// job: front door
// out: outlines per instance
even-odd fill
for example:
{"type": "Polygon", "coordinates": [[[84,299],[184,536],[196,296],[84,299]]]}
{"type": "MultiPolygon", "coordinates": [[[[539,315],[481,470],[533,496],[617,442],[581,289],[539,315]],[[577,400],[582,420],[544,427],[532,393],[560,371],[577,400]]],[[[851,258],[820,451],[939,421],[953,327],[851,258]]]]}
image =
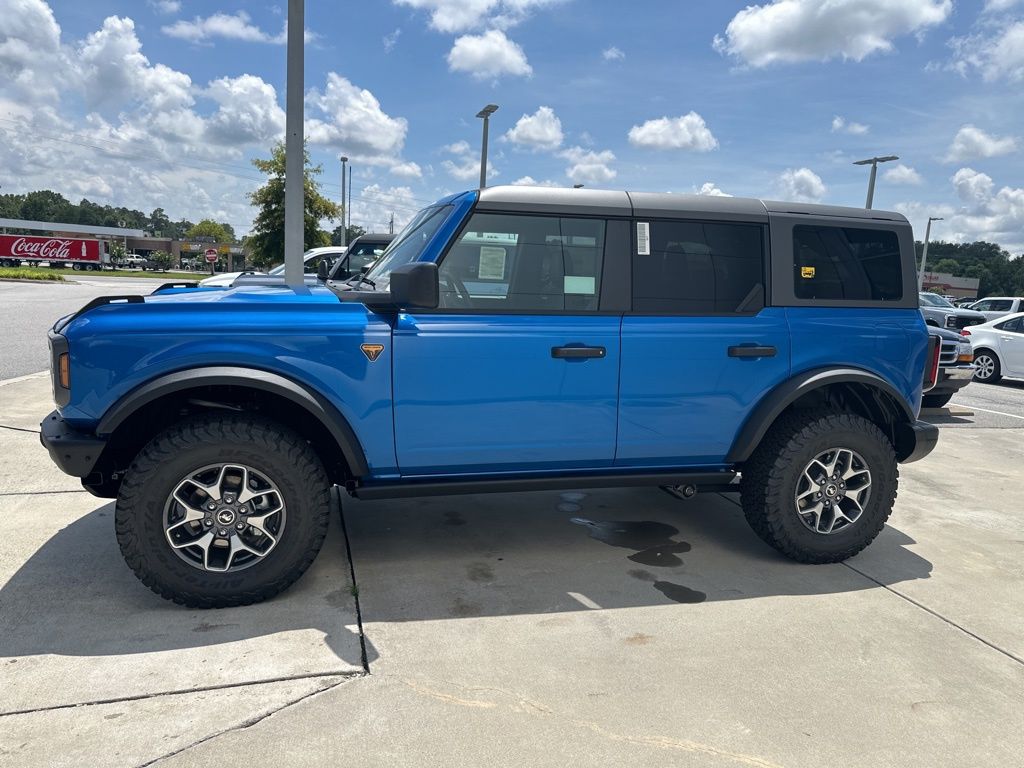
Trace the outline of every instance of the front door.
{"type": "Polygon", "coordinates": [[[606,229],[605,220],[477,212],[440,263],[441,305],[439,310],[399,314],[394,331],[394,410],[397,459],[402,475],[487,474],[522,471],[601,469],[614,461],[618,387],[620,316],[598,312],[606,229]]]}

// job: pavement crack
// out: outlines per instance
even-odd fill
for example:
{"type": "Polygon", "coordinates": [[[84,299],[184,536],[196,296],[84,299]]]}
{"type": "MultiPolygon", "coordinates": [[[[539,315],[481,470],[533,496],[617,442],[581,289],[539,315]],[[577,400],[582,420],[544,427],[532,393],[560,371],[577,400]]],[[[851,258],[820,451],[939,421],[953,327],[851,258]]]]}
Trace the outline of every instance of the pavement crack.
{"type": "Polygon", "coordinates": [[[38,435],[40,434],[40,430],[23,428],[0,424],[0,429],[4,429],[14,431],[21,432],[38,435]]]}
{"type": "Polygon", "coordinates": [[[52,494],[78,494],[89,493],[84,489],[72,489],[68,490],[40,491],[26,492],[28,491],[4,492],[0,493],[0,497],[21,496],[54,495],[52,494]]]}
{"type": "Polygon", "coordinates": [[[363,676],[363,673],[355,673],[350,670],[345,670],[276,677],[236,683],[163,691],[137,695],[94,700],[4,712],[0,712],[0,718],[77,708],[145,700],[163,697],[176,696],[285,682],[290,682],[310,679],[342,677],[346,679],[363,676]]]}
{"type": "MultiPolygon", "coordinates": [[[[145,768],[180,754],[226,734],[247,729],[293,706],[339,686],[351,679],[351,676],[320,686],[316,690],[306,693],[269,710],[253,716],[238,724],[221,730],[201,738],[185,746],[162,755],[137,766],[137,768],[145,768]]],[[[355,675],[356,678],[363,675],[355,675]]]]}
{"type": "Polygon", "coordinates": [[[360,644],[362,665],[365,673],[370,675],[370,670],[366,645],[366,638],[363,623],[358,584],[356,577],[350,539],[345,520],[340,487],[336,486],[331,489],[332,497],[336,500],[338,515],[342,528],[343,537],[345,542],[346,552],[350,568],[350,575],[360,644]]]}
{"type": "Polygon", "coordinates": [[[900,592],[892,587],[862,571],[846,562],[842,562],[844,566],[896,596],[946,623],[954,628],[1014,661],[1019,664],[1024,665],[1024,660],[1013,653],[988,640],[920,602],[900,592]]]}

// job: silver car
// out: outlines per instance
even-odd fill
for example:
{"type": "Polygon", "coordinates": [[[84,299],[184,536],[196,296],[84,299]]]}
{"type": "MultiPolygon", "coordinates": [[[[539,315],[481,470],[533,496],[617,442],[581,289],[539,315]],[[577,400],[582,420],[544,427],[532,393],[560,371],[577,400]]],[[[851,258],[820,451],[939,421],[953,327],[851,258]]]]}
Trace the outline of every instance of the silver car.
{"type": "Polygon", "coordinates": [[[933,293],[923,292],[920,295],[920,310],[925,320],[928,325],[947,329],[956,330],[986,322],[985,316],[979,312],[958,308],[946,299],[933,293]]]}

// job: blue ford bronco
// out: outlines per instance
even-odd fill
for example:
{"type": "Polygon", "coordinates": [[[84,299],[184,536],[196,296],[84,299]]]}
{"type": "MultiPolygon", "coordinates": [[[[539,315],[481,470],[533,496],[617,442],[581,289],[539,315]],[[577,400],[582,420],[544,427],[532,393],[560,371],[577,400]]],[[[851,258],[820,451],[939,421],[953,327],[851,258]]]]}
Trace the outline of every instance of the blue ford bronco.
{"type": "Polygon", "coordinates": [[[296,288],[275,284],[222,289],[170,284],[151,294],[100,299],[56,323],[49,335],[56,410],[42,422],[42,440],[56,464],[97,496],[116,498],[116,534],[127,564],[156,593],[185,605],[207,607],[247,604],[275,595],[299,578],[316,556],[325,535],[335,486],[361,499],[610,486],[663,486],[686,498],[702,490],[741,492],[743,512],[757,535],[786,556],[807,563],[839,562],[864,549],[881,531],[895,503],[899,462],[912,462],[932,451],[938,430],[916,418],[938,356],[918,310],[912,229],[903,216],[879,211],[731,198],[587,190],[499,187],[449,196],[419,213],[364,276],[296,288]]]}

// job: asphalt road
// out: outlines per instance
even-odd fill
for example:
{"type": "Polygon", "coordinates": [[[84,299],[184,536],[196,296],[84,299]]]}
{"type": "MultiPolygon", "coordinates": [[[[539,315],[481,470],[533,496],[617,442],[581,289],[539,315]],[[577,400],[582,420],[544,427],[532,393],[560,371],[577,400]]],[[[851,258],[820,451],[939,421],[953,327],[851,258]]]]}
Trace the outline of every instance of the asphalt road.
{"type": "MultiPolygon", "coordinates": [[[[87,277],[63,284],[0,283],[0,381],[45,370],[48,366],[46,332],[58,318],[75,311],[94,298],[105,295],[149,293],[162,283],[158,280],[143,278],[87,277]]],[[[1017,428],[1024,426],[1024,381],[1004,381],[994,385],[986,385],[973,382],[953,398],[951,405],[964,407],[973,411],[974,416],[945,415],[925,417],[943,426],[960,427],[1017,428]]]]}
{"type": "Polygon", "coordinates": [[[40,284],[0,281],[0,380],[13,378],[45,370],[49,366],[46,335],[56,320],[77,310],[96,297],[107,295],[132,294],[147,294],[162,284],[159,279],[90,277],[77,279],[73,282],[40,284]]]}

